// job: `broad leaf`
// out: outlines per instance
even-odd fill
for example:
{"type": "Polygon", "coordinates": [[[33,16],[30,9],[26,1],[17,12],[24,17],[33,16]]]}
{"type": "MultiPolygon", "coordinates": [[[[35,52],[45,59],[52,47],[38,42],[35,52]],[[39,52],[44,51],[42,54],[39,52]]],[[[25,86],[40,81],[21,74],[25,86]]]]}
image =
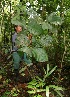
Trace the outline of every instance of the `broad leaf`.
{"type": "Polygon", "coordinates": [[[50,29],[52,29],[52,25],[51,25],[47,22],[43,22],[42,25],[43,30],[50,29]]]}
{"type": "Polygon", "coordinates": [[[48,22],[50,22],[52,24],[59,25],[57,24],[61,25],[62,24],[62,20],[60,16],[56,15],[56,13],[54,12],[52,13],[48,16],[48,22]]]}
{"type": "Polygon", "coordinates": [[[30,19],[28,25],[28,29],[30,29],[31,33],[35,35],[40,35],[42,32],[43,31],[41,25],[38,24],[35,19],[30,19]]]}
{"type": "Polygon", "coordinates": [[[22,23],[18,20],[17,19],[16,20],[17,16],[14,21],[14,19],[11,20],[12,24],[17,25],[21,25],[22,27],[22,23]]]}
{"type": "Polygon", "coordinates": [[[41,62],[49,61],[48,60],[48,56],[46,52],[43,48],[33,48],[32,52],[33,56],[36,60],[36,61],[41,62]]]}
{"type": "Polygon", "coordinates": [[[39,38],[39,43],[44,47],[46,47],[50,45],[51,44],[53,40],[51,36],[47,35],[42,35],[40,39],[39,38]]]}

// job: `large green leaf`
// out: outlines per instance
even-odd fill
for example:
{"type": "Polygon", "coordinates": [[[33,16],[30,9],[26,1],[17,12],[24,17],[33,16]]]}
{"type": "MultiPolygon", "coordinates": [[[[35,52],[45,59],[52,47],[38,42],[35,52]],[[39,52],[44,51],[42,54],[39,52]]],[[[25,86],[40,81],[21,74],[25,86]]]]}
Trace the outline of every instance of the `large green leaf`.
{"type": "Polygon", "coordinates": [[[26,30],[26,23],[24,19],[22,20],[21,21],[19,16],[15,16],[12,20],[11,18],[11,23],[15,25],[19,25],[25,28],[26,30]],[[19,17],[19,18],[18,19],[18,17],[19,17]]]}
{"type": "Polygon", "coordinates": [[[43,22],[42,25],[43,30],[50,29],[52,29],[52,25],[51,25],[47,22],[43,22]]]}
{"type": "Polygon", "coordinates": [[[11,20],[11,23],[15,25],[21,25],[22,27],[22,23],[18,20],[16,18],[18,17],[15,17],[15,18],[11,20]]]}
{"type": "Polygon", "coordinates": [[[35,61],[42,62],[48,61],[48,56],[46,52],[43,48],[32,48],[25,46],[24,47],[19,49],[21,51],[26,52],[31,58],[32,56],[37,60],[35,61]]]}
{"type": "Polygon", "coordinates": [[[19,51],[25,52],[29,57],[32,57],[32,48],[25,46],[24,47],[19,49],[19,51]]]}
{"type": "Polygon", "coordinates": [[[41,25],[37,23],[35,19],[30,19],[28,25],[28,29],[30,29],[31,33],[35,34],[36,35],[40,35],[42,32],[43,31],[41,25]]]}
{"type": "Polygon", "coordinates": [[[32,52],[33,56],[36,60],[36,61],[43,62],[48,61],[48,56],[46,52],[43,48],[33,48],[32,52]]]}
{"type": "Polygon", "coordinates": [[[61,25],[62,23],[62,18],[59,16],[54,12],[50,14],[47,19],[48,19],[48,22],[52,23],[50,24],[61,25]]]}
{"type": "Polygon", "coordinates": [[[63,88],[58,86],[53,85],[49,85],[49,87],[54,89],[57,90],[63,90],[63,88]]]}
{"type": "Polygon", "coordinates": [[[25,32],[20,32],[22,33],[17,35],[16,43],[17,45],[21,45],[22,47],[27,46],[28,46],[30,42],[28,38],[24,33],[25,32]]]}
{"type": "Polygon", "coordinates": [[[44,47],[46,47],[51,44],[53,40],[51,36],[47,35],[42,35],[40,39],[39,40],[39,44],[40,44],[44,47]]]}

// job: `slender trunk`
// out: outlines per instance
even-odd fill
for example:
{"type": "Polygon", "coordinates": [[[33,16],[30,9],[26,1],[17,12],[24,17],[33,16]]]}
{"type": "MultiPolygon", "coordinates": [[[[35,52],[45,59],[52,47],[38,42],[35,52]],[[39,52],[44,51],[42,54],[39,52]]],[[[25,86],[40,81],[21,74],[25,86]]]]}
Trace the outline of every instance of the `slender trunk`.
{"type": "MultiPolygon", "coordinates": [[[[64,47],[62,46],[65,45],[65,35],[64,35],[64,39],[62,38],[62,34],[63,34],[63,25],[60,26],[60,27],[58,27],[57,41],[58,41],[58,44],[56,45],[56,52],[55,52],[55,62],[57,66],[58,66],[59,68],[62,68],[62,65],[64,65],[62,64],[63,63],[63,59],[64,59],[64,53],[66,53],[64,52],[65,50],[64,50],[64,47]],[[64,43],[63,45],[61,44],[64,43]]],[[[61,0],[61,3],[60,3],[60,17],[64,17],[64,9],[63,6],[64,6],[64,0],[61,0]]],[[[65,34],[65,33],[64,33],[65,34]]]]}

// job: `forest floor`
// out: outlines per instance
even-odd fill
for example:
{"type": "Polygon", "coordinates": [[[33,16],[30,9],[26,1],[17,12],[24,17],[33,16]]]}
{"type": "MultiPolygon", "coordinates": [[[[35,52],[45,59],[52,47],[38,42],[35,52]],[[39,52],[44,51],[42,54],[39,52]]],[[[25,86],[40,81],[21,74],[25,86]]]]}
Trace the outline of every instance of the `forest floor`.
{"type": "MultiPolygon", "coordinates": [[[[14,73],[12,69],[12,61],[10,61],[11,59],[11,57],[6,57],[8,56],[1,53],[3,52],[0,52],[0,97],[30,97],[27,91],[28,91],[27,84],[28,86],[28,81],[29,83],[32,79],[32,76],[37,76],[42,77],[43,75],[41,74],[43,74],[42,70],[39,70],[41,69],[37,67],[36,64],[31,66],[25,66],[26,69],[23,71],[23,74],[19,73],[19,76],[18,81],[15,81],[15,78],[14,73]]],[[[60,77],[57,82],[55,81],[54,76],[56,77],[58,76],[57,72],[55,72],[48,78],[47,83],[47,84],[51,85],[49,84],[55,84],[55,85],[57,84],[63,87],[64,88],[65,88],[64,92],[63,93],[64,96],[62,97],[70,97],[70,66],[65,67],[67,66],[63,67],[60,74],[59,75],[60,77]]],[[[21,66],[20,69],[22,69],[22,68],[24,65],[25,64],[21,62],[21,66]]],[[[53,97],[55,96],[51,96],[49,97],[53,97]]],[[[43,97],[45,97],[44,95],[43,97]]]]}

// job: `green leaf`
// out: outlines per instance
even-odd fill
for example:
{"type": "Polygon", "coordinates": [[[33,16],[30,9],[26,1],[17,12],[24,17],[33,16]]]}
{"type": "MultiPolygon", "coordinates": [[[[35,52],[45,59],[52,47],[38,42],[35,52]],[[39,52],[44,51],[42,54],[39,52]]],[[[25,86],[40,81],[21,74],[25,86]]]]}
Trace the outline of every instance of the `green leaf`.
{"type": "Polygon", "coordinates": [[[46,78],[52,74],[53,71],[54,73],[54,69],[55,70],[57,66],[55,66],[52,70],[48,72],[49,73],[45,75],[43,79],[43,83],[44,82],[46,78]]]}
{"type": "Polygon", "coordinates": [[[26,65],[25,67],[20,69],[19,72],[19,73],[23,72],[26,68],[26,65]]]}
{"type": "Polygon", "coordinates": [[[30,3],[33,3],[34,0],[30,0],[30,3]]]}
{"type": "Polygon", "coordinates": [[[7,92],[9,91],[6,92],[4,93],[8,95],[11,94],[11,92],[7,92]]]}
{"type": "Polygon", "coordinates": [[[0,81],[2,79],[2,75],[0,75],[0,81]]]}
{"type": "Polygon", "coordinates": [[[15,19],[16,20],[12,19],[11,22],[12,24],[17,25],[21,25],[22,27],[22,24],[19,20],[15,19]]]}
{"type": "Polygon", "coordinates": [[[52,24],[59,25],[57,24],[61,25],[62,23],[62,18],[59,16],[55,14],[57,13],[54,12],[52,13],[48,16],[48,22],[50,22],[52,24]]]}
{"type": "Polygon", "coordinates": [[[35,79],[32,80],[32,81],[27,84],[30,85],[36,85],[37,84],[37,80],[35,79]]]}
{"type": "Polygon", "coordinates": [[[38,95],[33,96],[35,97],[42,97],[42,96],[38,94],[38,95]]]}
{"type": "Polygon", "coordinates": [[[33,90],[31,91],[26,91],[30,94],[35,94],[37,92],[33,90]]]}
{"type": "Polygon", "coordinates": [[[32,48],[25,46],[21,48],[20,47],[19,51],[23,51],[24,52],[30,57],[32,57],[32,48]]]}
{"type": "Polygon", "coordinates": [[[46,52],[43,48],[33,48],[32,52],[33,56],[36,60],[36,61],[41,62],[49,61],[48,60],[48,56],[46,52]]]}
{"type": "Polygon", "coordinates": [[[35,86],[38,87],[43,87],[45,84],[46,83],[40,82],[35,86]]]}
{"type": "Polygon", "coordinates": [[[14,93],[13,96],[18,96],[18,94],[14,93]]]}
{"type": "Polygon", "coordinates": [[[39,38],[39,43],[44,47],[46,47],[50,45],[51,44],[53,40],[51,36],[47,35],[42,35],[40,39],[39,38]]]}
{"type": "Polygon", "coordinates": [[[61,93],[60,91],[55,90],[60,97],[64,97],[61,93]]]}
{"type": "Polygon", "coordinates": [[[46,97],[49,97],[49,88],[50,87],[46,86],[46,97]]]}
{"type": "Polygon", "coordinates": [[[38,94],[39,95],[33,96],[36,97],[42,97],[42,96],[38,94]]]}
{"type": "Polygon", "coordinates": [[[21,73],[22,76],[25,76],[25,73],[21,73]]]}
{"type": "Polygon", "coordinates": [[[49,64],[47,64],[47,75],[49,72],[49,64]]]}
{"type": "Polygon", "coordinates": [[[52,26],[47,22],[43,22],[42,25],[42,29],[44,30],[48,29],[52,29],[52,26]]]}
{"type": "Polygon", "coordinates": [[[58,86],[53,85],[49,85],[49,87],[54,88],[56,90],[63,90],[63,88],[58,86]]]}
{"type": "Polygon", "coordinates": [[[56,68],[58,66],[56,66],[50,71],[49,72],[47,75],[48,76],[52,74],[56,68]]]}
{"type": "Polygon", "coordinates": [[[43,81],[40,77],[36,76],[36,77],[39,81],[43,82],[43,81]]]}
{"type": "Polygon", "coordinates": [[[37,92],[45,92],[45,89],[37,89],[37,92]]]}
{"type": "Polygon", "coordinates": [[[26,86],[29,88],[34,88],[34,86],[30,84],[31,85],[26,86]]]}
{"type": "Polygon", "coordinates": [[[31,33],[35,35],[37,35],[41,34],[43,30],[42,29],[41,25],[38,24],[35,19],[30,19],[29,23],[28,24],[28,29],[30,29],[31,33]]]}
{"type": "Polygon", "coordinates": [[[20,33],[22,34],[18,34],[16,41],[16,45],[21,45],[22,47],[27,46],[28,46],[28,45],[30,42],[27,36],[22,32],[20,33]]]}

